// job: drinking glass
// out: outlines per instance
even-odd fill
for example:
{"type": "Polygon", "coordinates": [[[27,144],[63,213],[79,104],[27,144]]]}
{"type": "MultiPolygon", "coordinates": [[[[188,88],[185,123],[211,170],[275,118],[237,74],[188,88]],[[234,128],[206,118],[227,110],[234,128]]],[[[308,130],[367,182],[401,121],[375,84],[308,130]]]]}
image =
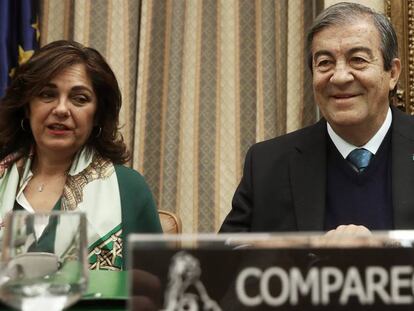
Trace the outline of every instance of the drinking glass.
{"type": "Polygon", "coordinates": [[[0,230],[0,235],[3,241],[1,252],[0,271],[0,298],[5,304],[18,309],[27,311],[36,310],[44,310],[53,311],[62,310],[76,302],[86,290],[88,278],[87,251],[86,222],[85,214],[77,212],[30,213],[22,211],[17,211],[12,213],[6,218],[5,227],[0,230]]]}

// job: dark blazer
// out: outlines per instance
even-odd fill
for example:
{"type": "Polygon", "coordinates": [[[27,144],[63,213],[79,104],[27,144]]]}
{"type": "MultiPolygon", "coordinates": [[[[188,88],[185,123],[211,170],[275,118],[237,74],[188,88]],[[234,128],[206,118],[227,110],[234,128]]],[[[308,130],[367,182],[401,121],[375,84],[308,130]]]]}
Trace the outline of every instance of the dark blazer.
{"type": "MultiPolygon", "coordinates": [[[[326,188],[326,165],[328,136],[326,126],[326,121],[323,119],[314,125],[252,146],[247,153],[242,179],[235,193],[232,204],[232,209],[226,218],[219,232],[247,232],[298,231],[319,231],[323,230],[325,212],[326,188]]],[[[395,229],[414,229],[414,118],[392,107],[393,119],[391,128],[392,132],[392,195],[395,229]]]]}

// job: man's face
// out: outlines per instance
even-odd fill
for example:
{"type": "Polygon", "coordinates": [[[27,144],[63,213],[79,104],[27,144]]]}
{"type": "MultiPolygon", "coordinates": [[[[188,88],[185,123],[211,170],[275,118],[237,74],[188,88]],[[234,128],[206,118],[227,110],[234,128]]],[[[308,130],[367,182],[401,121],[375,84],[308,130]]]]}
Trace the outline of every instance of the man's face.
{"type": "Polygon", "coordinates": [[[362,18],[348,25],[330,26],[317,33],[313,38],[312,47],[313,86],[315,99],[324,117],[339,135],[350,128],[361,130],[373,129],[378,130],[385,118],[389,104],[388,95],[397,83],[400,71],[400,64],[398,59],[394,59],[391,71],[385,71],[380,46],[380,35],[370,19],[362,18]]]}

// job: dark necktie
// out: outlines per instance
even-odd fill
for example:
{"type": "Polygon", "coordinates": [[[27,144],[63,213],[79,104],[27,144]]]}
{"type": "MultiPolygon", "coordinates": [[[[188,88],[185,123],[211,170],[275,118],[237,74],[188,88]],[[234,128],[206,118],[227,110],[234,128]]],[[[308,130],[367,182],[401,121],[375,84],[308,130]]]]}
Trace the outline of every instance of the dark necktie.
{"type": "Polygon", "coordinates": [[[355,168],[360,172],[364,171],[368,166],[373,155],[371,152],[363,148],[357,148],[359,149],[355,149],[348,155],[347,160],[351,163],[352,163],[355,168]]]}

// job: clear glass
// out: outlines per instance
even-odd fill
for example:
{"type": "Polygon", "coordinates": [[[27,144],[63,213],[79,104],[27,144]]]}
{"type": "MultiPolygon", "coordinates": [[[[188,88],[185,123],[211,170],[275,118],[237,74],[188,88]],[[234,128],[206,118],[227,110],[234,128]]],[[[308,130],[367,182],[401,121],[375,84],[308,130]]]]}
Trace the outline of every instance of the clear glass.
{"type": "Polygon", "coordinates": [[[54,311],[61,310],[75,303],[82,295],[86,291],[88,278],[87,251],[86,219],[85,214],[77,212],[53,212],[45,214],[17,211],[10,214],[6,219],[5,226],[0,232],[2,240],[0,279],[0,298],[5,304],[20,310],[43,310],[54,311]]]}

